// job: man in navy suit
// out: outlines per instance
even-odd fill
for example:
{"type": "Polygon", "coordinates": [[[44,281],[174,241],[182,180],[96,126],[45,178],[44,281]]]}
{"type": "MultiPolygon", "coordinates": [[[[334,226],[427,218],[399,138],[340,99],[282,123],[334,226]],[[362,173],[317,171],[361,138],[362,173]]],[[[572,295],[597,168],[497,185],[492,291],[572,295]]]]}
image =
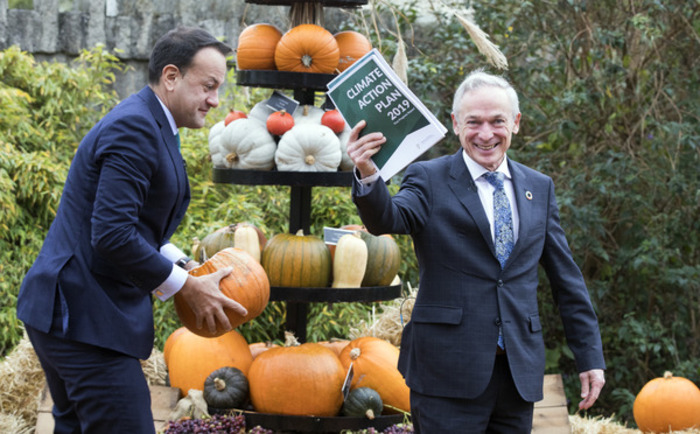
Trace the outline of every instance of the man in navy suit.
{"type": "Polygon", "coordinates": [[[139,360],[148,358],[152,350],[154,338],[152,295],[164,301],[179,291],[195,312],[198,324],[215,330],[217,324],[231,329],[223,309],[232,309],[242,314],[247,313],[240,304],[224,296],[218,289],[219,280],[232,271],[228,268],[204,277],[189,276],[186,270],[198,265],[168,241],[184,216],[190,197],[186,167],[179,150],[178,128],[202,128],[209,110],[219,104],[217,93],[226,76],[226,56],[232,50],[204,30],[182,27],[171,31],[158,40],[149,59],[149,85],[123,101],[95,125],[82,141],[72,162],[57,213],[37,259],[23,281],[17,303],[18,318],[22,320],[44,370],[53,401],[56,433],[154,433],[149,391],[139,360]]]}
{"type": "Polygon", "coordinates": [[[452,126],[463,148],[455,154],[409,165],[398,193],[391,197],[370,159],[386,140],[381,133],[369,133],[359,138],[364,121],[352,128],[347,150],[357,169],[352,196],[365,226],[373,233],[411,234],[420,269],[420,286],[410,320],[403,331],[399,367],[411,391],[411,412],[416,433],[531,433],[534,401],[541,400],[546,355],[537,304],[538,264],[546,271],[564,326],[568,344],[575,356],[581,382],[581,409],[587,409],[596,401],[603,386],[605,366],[598,324],[581,272],[574,262],[561,226],[552,179],[507,158],[512,136],[518,132],[521,118],[517,93],[505,79],[476,70],[465,79],[454,95],[452,126]],[[487,177],[501,178],[498,195],[487,177]]]}

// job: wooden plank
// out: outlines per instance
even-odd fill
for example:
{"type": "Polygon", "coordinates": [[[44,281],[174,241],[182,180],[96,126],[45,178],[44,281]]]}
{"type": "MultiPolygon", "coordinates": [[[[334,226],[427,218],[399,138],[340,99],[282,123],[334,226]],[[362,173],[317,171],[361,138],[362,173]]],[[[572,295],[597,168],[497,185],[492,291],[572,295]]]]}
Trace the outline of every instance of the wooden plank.
{"type": "MultiPolygon", "coordinates": [[[[171,412],[175,407],[180,397],[180,389],[162,386],[150,386],[151,398],[151,408],[153,415],[155,428],[157,432],[163,430],[171,412]]],[[[54,421],[52,413],[53,402],[51,396],[46,387],[45,387],[42,394],[37,417],[37,422],[35,430],[35,434],[52,434],[54,430],[54,421]]]]}
{"type": "Polygon", "coordinates": [[[567,404],[562,378],[559,374],[544,375],[543,389],[544,399],[535,403],[535,408],[558,406],[566,406],[567,404]]]}
{"type": "Polygon", "coordinates": [[[564,391],[563,382],[561,376],[556,373],[551,375],[545,375],[543,386],[544,399],[535,403],[532,434],[567,434],[571,433],[566,397],[564,391]]]}

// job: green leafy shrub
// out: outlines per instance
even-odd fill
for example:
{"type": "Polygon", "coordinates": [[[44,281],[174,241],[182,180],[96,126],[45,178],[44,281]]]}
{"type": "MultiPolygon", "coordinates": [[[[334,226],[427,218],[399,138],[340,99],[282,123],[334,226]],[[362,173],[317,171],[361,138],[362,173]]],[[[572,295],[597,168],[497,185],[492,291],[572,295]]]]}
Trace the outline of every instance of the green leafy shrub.
{"type": "Polygon", "coordinates": [[[107,89],[115,77],[114,72],[121,68],[116,58],[99,47],[83,53],[71,64],[35,62],[33,57],[14,46],[0,53],[0,283],[0,355],[6,354],[19,341],[22,332],[15,313],[16,298],[24,275],[37,255],[56,210],[71,158],[82,137],[97,119],[117,102],[116,93],[107,89]]]}

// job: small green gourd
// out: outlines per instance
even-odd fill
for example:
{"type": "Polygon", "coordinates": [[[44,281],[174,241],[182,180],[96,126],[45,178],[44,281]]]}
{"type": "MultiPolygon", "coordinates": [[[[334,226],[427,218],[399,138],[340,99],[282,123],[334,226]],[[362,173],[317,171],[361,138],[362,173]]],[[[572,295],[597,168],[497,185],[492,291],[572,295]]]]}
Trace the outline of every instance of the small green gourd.
{"type": "Polygon", "coordinates": [[[243,372],[234,367],[222,367],[212,372],[206,379],[204,384],[203,395],[204,399],[209,407],[221,409],[242,408],[249,396],[249,386],[248,381],[243,372]]]}
{"type": "Polygon", "coordinates": [[[347,398],[345,400],[341,412],[344,416],[361,417],[366,417],[371,420],[382,414],[383,408],[383,402],[378,392],[368,387],[360,387],[350,391],[347,398]]]}

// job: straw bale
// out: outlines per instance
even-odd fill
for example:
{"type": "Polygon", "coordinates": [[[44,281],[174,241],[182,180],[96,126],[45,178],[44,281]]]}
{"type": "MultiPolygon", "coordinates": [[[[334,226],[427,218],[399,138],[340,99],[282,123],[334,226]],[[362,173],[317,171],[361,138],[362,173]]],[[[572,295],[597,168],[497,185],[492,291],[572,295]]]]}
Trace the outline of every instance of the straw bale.
{"type": "Polygon", "coordinates": [[[21,432],[21,426],[27,425],[33,427],[36,421],[36,415],[40,400],[41,392],[45,384],[45,380],[43,372],[31,344],[25,334],[20,342],[0,364],[0,414],[3,418],[0,422],[0,432],[15,432],[15,428],[21,432]]]}
{"type": "MultiPolygon", "coordinates": [[[[570,415],[569,418],[572,430],[572,434],[641,434],[641,430],[629,428],[615,421],[611,418],[598,417],[590,418],[584,418],[577,414],[575,415],[570,415]]],[[[680,431],[673,431],[672,434],[700,434],[700,428],[680,431]]]]}
{"type": "Polygon", "coordinates": [[[22,416],[16,415],[4,414],[0,414],[0,432],[6,433],[19,434],[30,434],[34,432],[34,426],[28,424],[22,416]]]}
{"type": "Polygon", "coordinates": [[[382,304],[382,310],[378,317],[375,313],[374,307],[370,318],[366,321],[360,321],[356,328],[352,328],[349,333],[351,339],[366,336],[372,336],[387,340],[396,346],[400,346],[401,342],[401,335],[404,326],[410,319],[416,295],[418,290],[413,290],[409,282],[409,293],[405,296],[382,304]]]}

